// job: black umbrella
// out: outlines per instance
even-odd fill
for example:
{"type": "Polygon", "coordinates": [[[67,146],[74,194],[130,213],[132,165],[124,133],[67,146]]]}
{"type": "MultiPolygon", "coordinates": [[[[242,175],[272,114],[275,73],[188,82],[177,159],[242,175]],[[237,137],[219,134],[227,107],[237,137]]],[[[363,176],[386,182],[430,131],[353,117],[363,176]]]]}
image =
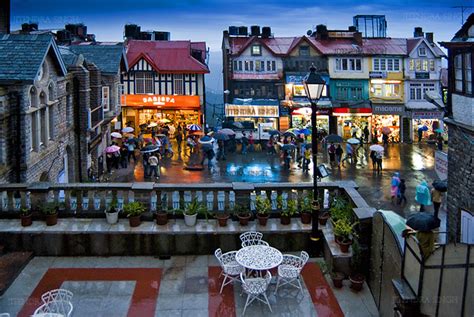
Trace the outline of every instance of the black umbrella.
{"type": "Polygon", "coordinates": [[[433,215],[429,213],[425,212],[418,212],[418,213],[411,215],[408,219],[406,223],[406,225],[417,231],[429,231],[433,229],[438,228],[440,224],[440,220],[433,215]]]}
{"type": "Polygon", "coordinates": [[[439,180],[432,183],[432,184],[435,189],[441,192],[447,192],[448,187],[447,186],[447,182],[446,180],[444,181],[439,180]]]}
{"type": "Polygon", "coordinates": [[[155,145],[149,144],[151,145],[148,145],[141,149],[141,152],[144,153],[149,153],[154,152],[160,149],[159,148],[159,147],[155,145]]]}
{"type": "Polygon", "coordinates": [[[288,150],[293,150],[297,147],[293,144],[285,144],[280,148],[285,151],[288,150]]]}
{"type": "Polygon", "coordinates": [[[271,130],[268,132],[270,136],[279,135],[280,135],[280,132],[277,130],[271,130]]]}
{"type": "Polygon", "coordinates": [[[223,133],[215,133],[213,136],[214,139],[219,140],[225,141],[229,140],[229,136],[223,133]]]}
{"type": "Polygon", "coordinates": [[[341,143],[343,142],[343,138],[340,136],[335,134],[331,134],[329,135],[325,138],[327,143],[341,143]]]}

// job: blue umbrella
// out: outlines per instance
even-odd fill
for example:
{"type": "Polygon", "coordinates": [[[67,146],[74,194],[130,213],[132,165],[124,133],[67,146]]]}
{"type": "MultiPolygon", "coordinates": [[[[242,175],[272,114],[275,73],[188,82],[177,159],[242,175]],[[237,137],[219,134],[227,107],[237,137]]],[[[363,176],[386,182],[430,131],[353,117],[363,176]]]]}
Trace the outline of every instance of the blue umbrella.
{"type": "Polygon", "coordinates": [[[335,134],[331,134],[329,135],[325,138],[327,143],[342,143],[343,139],[341,136],[335,134]]]}
{"type": "Polygon", "coordinates": [[[285,151],[288,150],[292,150],[296,148],[297,147],[293,144],[285,144],[280,148],[285,151]]]}
{"type": "Polygon", "coordinates": [[[219,140],[220,140],[224,141],[229,140],[229,136],[223,133],[216,133],[213,135],[214,139],[219,140]]]}
{"type": "Polygon", "coordinates": [[[201,131],[202,129],[199,125],[195,124],[192,124],[188,126],[188,130],[191,131],[201,131]]]}
{"type": "Polygon", "coordinates": [[[202,144],[212,143],[214,140],[215,139],[211,137],[206,135],[207,136],[205,136],[201,138],[200,138],[198,142],[202,144]]]}
{"type": "Polygon", "coordinates": [[[427,131],[430,129],[426,126],[424,125],[420,127],[417,129],[420,131],[427,131]]]}
{"type": "Polygon", "coordinates": [[[311,130],[310,130],[306,128],[302,129],[298,131],[300,133],[298,134],[302,134],[306,136],[312,135],[311,134],[311,130]]]}
{"type": "Polygon", "coordinates": [[[269,136],[280,135],[280,132],[277,130],[270,130],[268,133],[271,135],[269,136]]]}

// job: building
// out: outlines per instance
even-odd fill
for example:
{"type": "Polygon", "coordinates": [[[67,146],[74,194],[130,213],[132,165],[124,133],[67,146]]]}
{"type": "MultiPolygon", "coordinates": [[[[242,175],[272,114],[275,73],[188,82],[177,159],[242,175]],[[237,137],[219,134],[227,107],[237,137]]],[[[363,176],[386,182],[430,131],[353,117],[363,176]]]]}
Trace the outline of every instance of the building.
{"type": "Polygon", "coordinates": [[[438,107],[425,99],[425,93],[430,92],[435,93],[441,96],[442,90],[441,84],[442,60],[446,56],[440,48],[433,42],[433,33],[427,32],[425,37],[421,27],[416,27],[414,33],[414,38],[407,39],[407,45],[408,55],[404,62],[405,74],[405,93],[406,115],[403,120],[404,134],[404,140],[409,142],[418,140],[417,136],[419,127],[426,126],[428,129],[422,133],[422,140],[427,139],[430,135],[434,135],[436,129],[443,129],[443,124],[444,110],[438,107]]]}
{"type": "Polygon", "coordinates": [[[283,62],[282,58],[286,55],[294,39],[293,37],[274,37],[269,27],[263,27],[260,32],[260,26],[252,26],[250,34],[246,26],[238,27],[230,25],[229,30],[224,31],[222,44],[223,60],[224,91],[229,93],[224,94],[225,110],[225,121],[230,122],[241,122],[247,127],[255,127],[259,124],[265,124],[275,129],[289,129],[289,118],[286,113],[281,113],[280,101],[284,99],[284,87],[283,62]]]}
{"type": "Polygon", "coordinates": [[[129,40],[126,43],[126,53],[129,66],[128,72],[122,75],[121,81],[124,89],[124,100],[122,104],[122,120],[124,125],[133,127],[136,131],[145,130],[150,123],[171,121],[175,126],[180,123],[185,124],[204,124],[205,86],[204,75],[210,72],[207,63],[207,54],[205,42],[178,41],[129,40]]]}
{"type": "Polygon", "coordinates": [[[0,2],[0,34],[9,34],[10,32],[10,24],[11,4],[11,0],[4,0],[0,2]]]}
{"type": "Polygon", "coordinates": [[[474,243],[474,116],[474,86],[473,82],[474,74],[474,14],[471,14],[465,23],[450,42],[439,43],[448,50],[448,100],[447,109],[448,115],[445,122],[448,127],[449,143],[448,158],[448,192],[447,199],[449,240],[470,243],[474,243]]]}
{"type": "Polygon", "coordinates": [[[68,72],[52,36],[48,34],[38,35],[19,35],[7,34],[0,37],[0,181],[4,183],[13,182],[30,182],[41,181],[64,182],[77,179],[78,162],[74,158],[78,150],[77,140],[74,135],[74,126],[72,122],[74,115],[72,87],[68,79],[68,72]]]}

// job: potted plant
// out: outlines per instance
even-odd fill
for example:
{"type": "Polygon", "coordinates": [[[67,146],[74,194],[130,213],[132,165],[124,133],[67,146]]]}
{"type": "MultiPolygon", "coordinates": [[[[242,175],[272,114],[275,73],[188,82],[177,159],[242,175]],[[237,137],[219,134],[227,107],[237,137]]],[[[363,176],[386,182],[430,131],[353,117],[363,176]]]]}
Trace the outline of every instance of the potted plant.
{"type": "Polygon", "coordinates": [[[157,211],[155,215],[156,217],[156,221],[157,225],[166,225],[168,222],[168,212],[165,210],[159,210],[161,211],[157,211]]]}
{"type": "Polygon", "coordinates": [[[287,203],[287,207],[281,210],[280,217],[280,221],[282,225],[289,225],[291,222],[291,217],[297,214],[298,210],[297,209],[297,201],[293,200],[288,200],[287,203]]]}
{"type": "Polygon", "coordinates": [[[21,208],[20,211],[21,225],[24,227],[31,226],[32,224],[32,212],[27,208],[21,208]]]}
{"type": "Polygon", "coordinates": [[[305,197],[301,204],[301,222],[304,224],[310,224],[312,219],[312,198],[308,197],[305,197]]]}
{"type": "Polygon", "coordinates": [[[269,199],[265,196],[257,196],[256,199],[256,206],[257,218],[261,226],[266,226],[267,222],[269,218],[269,213],[271,209],[271,203],[269,199]]]}
{"type": "Polygon", "coordinates": [[[112,201],[105,211],[107,223],[112,224],[116,224],[118,221],[119,210],[117,208],[117,200],[115,196],[112,199],[112,201]]]}
{"type": "Polygon", "coordinates": [[[352,224],[348,219],[342,218],[336,221],[333,221],[333,230],[335,237],[336,243],[339,245],[341,252],[346,253],[349,251],[349,248],[352,243],[352,237],[355,236],[354,228],[357,223],[352,224]]]}
{"type": "Polygon", "coordinates": [[[245,206],[237,204],[235,204],[234,210],[237,215],[239,222],[241,226],[245,226],[249,224],[248,223],[251,217],[251,213],[250,212],[245,206]]]}
{"type": "Polygon", "coordinates": [[[124,204],[123,211],[125,215],[129,218],[129,221],[130,227],[136,227],[140,225],[141,223],[141,215],[145,212],[145,208],[142,203],[138,202],[130,202],[126,204],[124,204]]]}
{"type": "Polygon", "coordinates": [[[230,217],[230,213],[226,212],[217,212],[215,215],[215,217],[218,221],[219,226],[221,227],[225,227],[227,226],[227,222],[230,217]]]}
{"type": "Polygon", "coordinates": [[[340,197],[335,197],[332,202],[329,211],[330,211],[330,215],[333,221],[336,221],[343,218],[348,219],[352,219],[352,212],[351,208],[349,204],[344,198],[340,197]]]}
{"type": "Polygon", "coordinates": [[[58,210],[58,206],[59,205],[54,202],[49,202],[45,203],[40,206],[40,211],[45,217],[47,227],[48,226],[52,226],[56,224],[57,224],[58,210]]]}
{"type": "Polygon", "coordinates": [[[192,226],[196,225],[197,219],[197,215],[201,213],[205,214],[207,221],[208,212],[206,206],[195,198],[185,207],[183,214],[185,223],[188,226],[192,226]]]}
{"type": "Polygon", "coordinates": [[[335,288],[342,288],[343,286],[344,274],[340,272],[337,272],[333,271],[332,265],[329,265],[325,262],[318,262],[318,264],[321,269],[322,273],[326,275],[327,274],[329,275],[332,281],[335,288]]]}
{"type": "Polygon", "coordinates": [[[351,261],[351,274],[349,278],[351,282],[351,289],[357,292],[361,291],[366,277],[362,273],[362,256],[360,246],[357,240],[355,240],[352,246],[352,252],[353,250],[351,261]]]}

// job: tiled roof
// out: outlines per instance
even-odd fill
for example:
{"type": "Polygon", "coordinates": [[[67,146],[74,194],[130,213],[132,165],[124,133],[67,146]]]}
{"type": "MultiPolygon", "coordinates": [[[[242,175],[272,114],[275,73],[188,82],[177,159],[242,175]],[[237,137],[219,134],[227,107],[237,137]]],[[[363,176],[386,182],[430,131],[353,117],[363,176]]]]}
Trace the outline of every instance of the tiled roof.
{"type": "Polygon", "coordinates": [[[277,55],[283,55],[287,54],[292,44],[296,37],[288,37],[266,38],[259,38],[254,36],[252,37],[233,37],[229,38],[230,50],[230,55],[238,55],[242,53],[250,44],[255,43],[259,43],[266,47],[272,54],[277,55]]]}
{"type": "Polygon", "coordinates": [[[195,58],[191,54],[191,48],[203,50],[202,57],[205,57],[205,50],[206,46],[204,42],[199,42],[193,43],[189,41],[152,41],[130,40],[127,44],[127,58],[130,68],[143,57],[154,67],[156,71],[163,72],[179,72],[202,73],[209,73],[208,66],[195,58]]]}
{"type": "Polygon", "coordinates": [[[434,43],[430,45],[430,43],[425,39],[421,37],[417,38],[413,38],[407,39],[407,53],[409,54],[423,41],[431,48],[433,52],[436,57],[446,57],[445,53],[435,44],[434,43]]]}
{"type": "Polygon", "coordinates": [[[66,70],[58,51],[55,42],[50,34],[38,34],[34,35],[22,34],[7,34],[5,35],[0,35],[0,81],[22,81],[33,82],[46,55],[52,49],[57,58],[61,71],[65,74],[66,70]]]}
{"type": "Polygon", "coordinates": [[[75,64],[77,60],[78,56],[79,55],[71,51],[70,47],[66,46],[59,46],[59,51],[64,62],[67,67],[75,64]]]}
{"type": "Polygon", "coordinates": [[[119,72],[121,65],[122,60],[126,65],[126,57],[124,53],[124,49],[123,44],[118,44],[116,45],[72,45],[69,47],[71,51],[77,54],[82,54],[85,59],[95,64],[101,71],[103,73],[115,74],[119,72]]]}

